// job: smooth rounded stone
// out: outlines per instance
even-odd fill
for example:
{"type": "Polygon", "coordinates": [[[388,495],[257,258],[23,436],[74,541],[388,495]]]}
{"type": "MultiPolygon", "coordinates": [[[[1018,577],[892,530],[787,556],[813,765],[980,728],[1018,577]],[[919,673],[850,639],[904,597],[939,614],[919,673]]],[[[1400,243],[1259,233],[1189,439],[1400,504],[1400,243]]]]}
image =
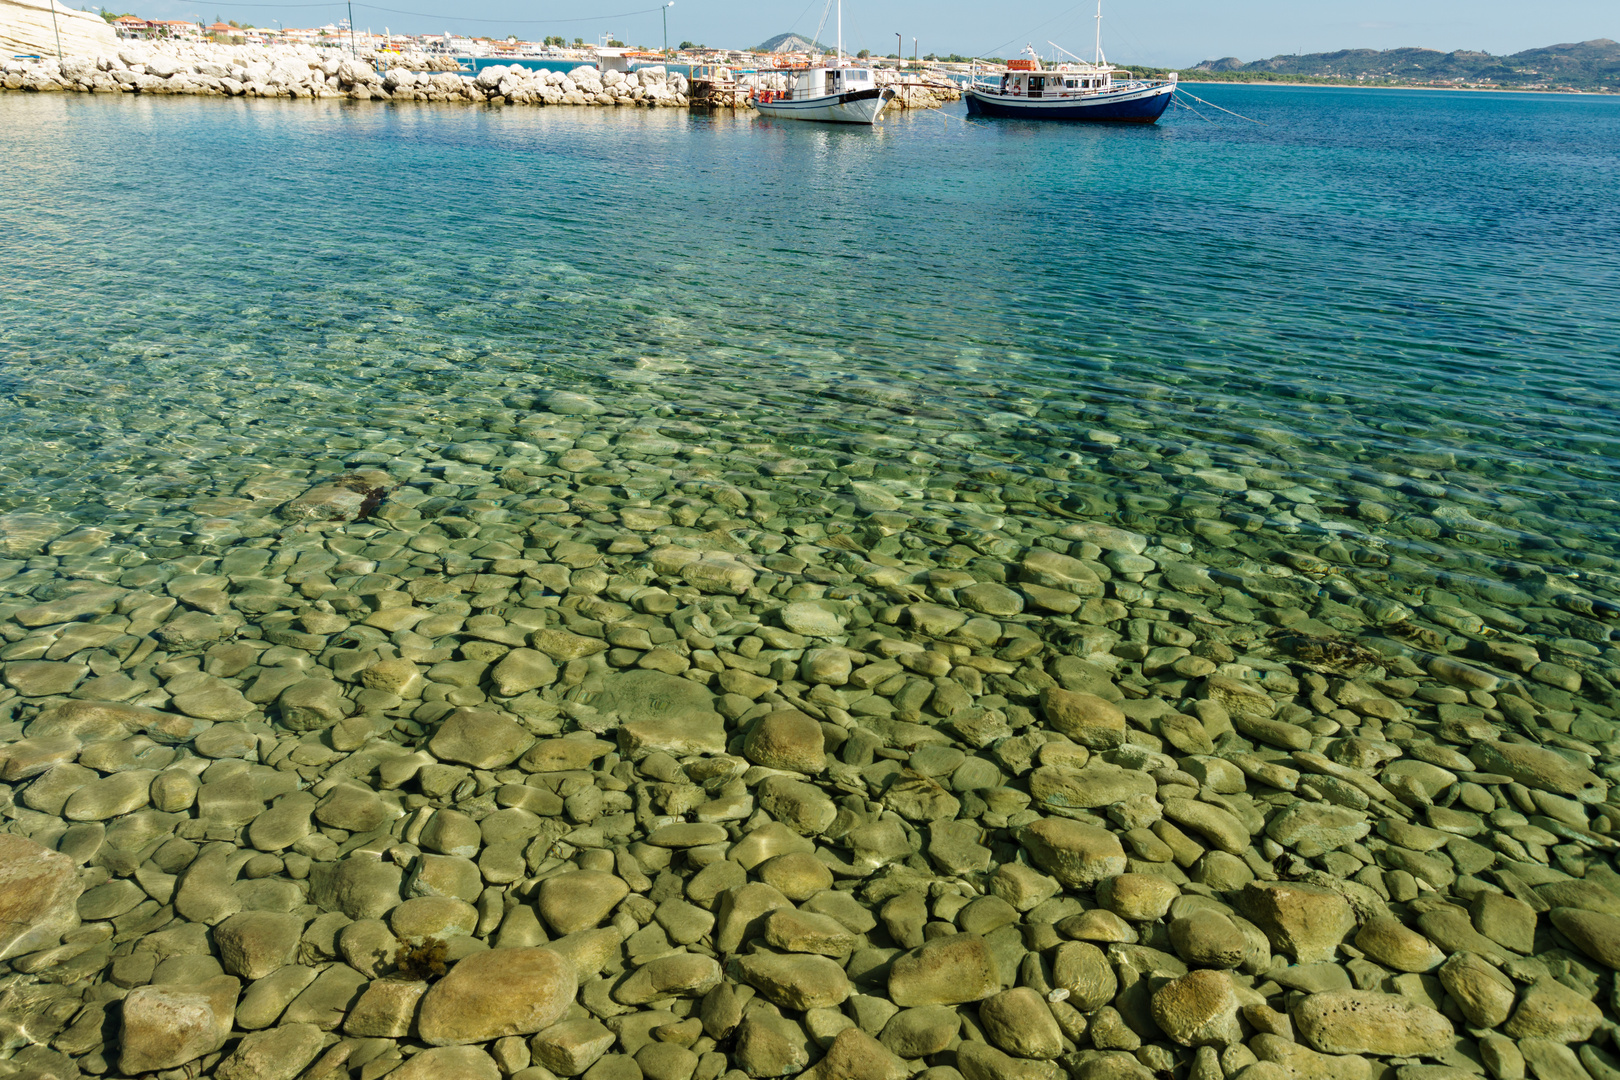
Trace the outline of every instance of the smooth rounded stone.
{"type": "Polygon", "coordinates": [[[818,776],[826,767],[824,736],[820,723],[797,710],[784,710],[768,714],[756,721],[743,742],[743,755],[751,762],[764,767],[818,776]]]}
{"type": "Polygon", "coordinates": [[[230,916],[213,928],[214,943],[224,970],[251,982],[266,977],[281,967],[294,962],[305,922],[297,915],[258,911],[249,911],[230,916]]]}
{"type": "Polygon", "coordinates": [[[184,715],[217,722],[241,721],[253,716],[258,712],[257,707],[245,698],[240,691],[226,684],[216,683],[189,692],[176,695],[171,701],[171,706],[184,715]]]}
{"type": "Polygon", "coordinates": [[[804,836],[820,835],[833,824],[837,816],[837,807],[826,793],[816,786],[781,775],[771,775],[757,786],[756,791],[759,807],[781,824],[804,836]]]}
{"type": "Polygon", "coordinates": [[[618,927],[610,926],[579,931],[558,938],[546,944],[547,948],[568,960],[583,979],[592,977],[601,972],[608,963],[619,956],[626,937],[618,927]]]}
{"type": "Polygon", "coordinates": [[[294,791],[281,796],[267,809],[254,818],[246,830],[247,841],[256,849],[265,852],[277,852],[292,846],[309,835],[313,830],[312,816],[318,801],[314,795],[305,791],[294,791]]]}
{"type": "Polygon", "coordinates": [[[832,918],[790,908],[781,908],[767,914],[762,921],[762,933],[766,941],[774,948],[793,953],[811,953],[834,958],[847,956],[855,947],[855,938],[843,924],[832,918]]]}
{"type": "Polygon", "coordinates": [[[1063,818],[1045,818],[1033,822],[1021,831],[1020,839],[1034,863],[1070,889],[1088,891],[1105,878],[1125,873],[1127,861],[1122,844],[1114,834],[1104,829],[1063,818]]]}
{"type": "Polygon", "coordinates": [[[612,1047],[617,1039],[615,1033],[593,1019],[581,1018],[561,1022],[543,1029],[530,1040],[529,1047],[534,1063],[562,1077],[577,1076],[586,1071],[612,1047]]]}
{"type": "Polygon", "coordinates": [[[837,639],[844,635],[848,617],[828,602],[822,601],[797,601],[785,605],[778,613],[782,626],[790,632],[807,637],[825,639],[837,639]]]}
{"type": "Polygon", "coordinates": [[[1111,1002],[1119,989],[1118,977],[1103,951],[1086,942],[1070,941],[1059,945],[1052,958],[1052,983],[1055,988],[1066,990],[1070,993],[1069,1003],[1082,1012],[1090,1012],[1111,1002]]]}
{"type": "Polygon", "coordinates": [[[834,881],[832,872],[822,861],[810,853],[800,851],[774,856],[757,865],[753,870],[762,882],[774,888],[791,901],[801,902],[832,886],[834,881]]]}
{"type": "Polygon", "coordinates": [[[889,1050],[905,1060],[923,1058],[945,1050],[957,1036],[960,1028],[960,1018],[954,1008],[942,1006],[925,1006],[901,1010],[895,1013],[881,1029],[880,1040],[889,1050]]]}
{"type": "Polygon", "coordinates": [[[1527,954],[1533,951],[1537,917],[1536,911],[1523,901],[1513,897],[1491,892],[1479,892],[1470,903],[1470,915],[1475,928],[1491,940],[1517,952],[1527,954]]]}
{"type": "Polygon", "coordinates": [[[370,979],[379,978],[393,967],[399,943],[387,924],[377,918],[351,922],[340,931],[337,939],[339,951],[346,962],[370,979]]]}
{"type": "Polygon", "coordinates": [[[1030,773],[1029,792],[1035,803],[1058,810],[1094,810],[1137,797],[1151,797],[1157,794],[1157,783],[1147,773],[1125,768],[1094,758],[1082,767],[1076,768],[1060,765],[1044,765],[1030,773]]]}
{"type": "Polygon", "coordinates": [[[961,933],[933,939],[894,960],[888,978],[889,999],[902,1008],[937,1005],[952,1005],[981,1000],[1002,989],[999,969],[989,944],[981,936],[961,933]]]}
{"type": "Polygon", "coordinates": [[[346,718],[352,712],[352,703],[343,694],[341,684],[331,679],[310,678],[295,683],[285,688],[276,698],[276,708],[281,724],[289,730],[297,732],[323,731],[346,718]]]}
{"type": "Polygon", "coordinates": [[[55,766],[75,761],[85,744],[73,734],[64,733],[20,740],[0,748],[0,781],[11,783],[32,778],[55,766]]]}
{"type": "Polygon", "coordinates": [[[286,1009],[319,975],[315,969],[296,964],[283,967],[272,974],[249,985],[236,1012],[236,1025],[247,1030],[259,1030],[273,1025],[286,1009]]]}
{"type": "Polygon", "coordinates": [[[1237,968],[1244,962],[1250,947],[1247,935],[1224,914],[1204,907],[1172,920],[1168,929],[1172,947],[1183,960],[1192,966],[1226,969],[1237,968]]]}
{"type": "Polygon", "coordinates": [[[1512,1011],[1516,998],[1516,990],[1511,979],[1483,958],[1471,952],[1458,952],[1449,957],[1436,972],[1441,983],[1472,1025],[1482,1028],[1493,1028],[1504,1022],[1512,1011]]]}
{"type": "Polygon", "coordinates": [[[420,697],[424,683],[420,666],[408,659],[394,658],[379,661],[362,670],[359,676],[360,684],[366,688],[408,700],[420,697]]]}
{"type": "Polygon", "coordinates": [[[1569,1046],[1555,1040],[1540,1038],[1527,1038],[1518,1041],[1517,1047],[1531,1074],[1539,1080],[1589,1080],[1589,1073],[1582,1067],[1581,1060],[1569,1046]]]}
{"type": "Polygon", "coordinates": [[[339,1027],[367,984],[365,977],[346,965],[335,964],[320,972],[312,982],[288,1006],[281,1018],[282,1023],[312,1023],[327,1032],[339,1027]]]}
{"type": "MultiPolygon", "coordinates": [[[[821,1061],[801,1075],[805,1080],[906,1080],[909,1070],[883,1045],[858,1027],[850,1026],[839,1032],[827,1047],[825,1055],[821,1061]]],[[[688,1075],[677,1078],[655,1078],[648,1074],[648,1080],[687,1080],[688,1075]]]]}
{"type": "Polygon", "coordinates": [[[451,896],[420,896],[402,901],[387,912],[389,927],[400,941],[418,941],[430,938],[445,938],[470,935],[478,924],[478,911],[470,902],[451,896]]]}
{"type": "Polygon", "coordinates": [[[559,673],[555,663],[549,656],[536,650],[524,648],[510,650],[490,671],[491,681],[497,694],[504,697],[515,697],[539,688],[549,686],[556,682],[559,673]]]}
{"type": "Polygon", "coordinates": [[[679,758],[697,754],[725,754],[727,740],[723,718],[715,710],[716,697],[705,686],[692,680],[650,670],[635,670],[606,677],[602,691],[588,702],[602,714],[617,713],[621,721],[617,734],[620,749],[633,761],[660,750],[679,758]]]}
{"type": "Polygon", "coordinates": [[[175,1068],[221,1049],[230,1035],[241,982],[233,976],[220,976],[195,985],[140,986],[130,991],[123,1002],[121,1031],[119,1038],[119,1068],[128,1076],[175,1068]]]}
{"type": "Polygon", "coordinates": [[[1520,994],[1518,1006],[1503,1027],[1504,1033],[1516,1039],[1531,1038],[1547,1038],[1562,1042],[1582,1042],[1589,1039],[1603,1019],[1602,1011],[1594,1002],[1552,978],[1544,976],[1533,983],[1520,994]]]}
{"type": "Polygon", "coordinates": [[[615,744],[598,739],[552,738],[539,741],[520,759],[519,766],[526,771],[534,773],[548,773],[589,769],[593,763],[615,749],[615,744]]]}
{"type": "Polygon", "coordinates": [[[991,1043],[1007,1053],[1023,1058],[1054,1059],[1063,1051],[1062,1033],[1043,996],[1029,987],[1015,987],[984,1000],[979,1007],[980,1020],[991,1043]]]}
{"type": "Polygon", "coordinates": [[[1549,913],[1549,919],[1557,930],[1572,942],[1580,952],[1611,969],[1620,970],[1620,916],[1568,907],[1554,907],[1549,913]]]}
{"type": "MultiPolygon", "coordinates": [[[[766,861],[780,855],[797,853],[810,854],[815,851],[815,843],[779,822],[769,822],[745,834],[727,853],[727,860],[748,871],[754,870],[766,861]]],[[[712,866],[704,870],[713,870],[712,866]]]]}
{"type": "Polygon", "coordinates": [[[214,925],[241,910],[241,899],[233,887],[234,876],[228,864],[228,855],[232,850],[228,844],[208,845],[178,876],[173,901],[176,912],[192,922],[214,925]]]}
{"type": "Polygon", "coordinates": [[[990,877],[987,886],[988,894],[1000,897],[1020,912],[1027,912],[1061,892],[1061,886],[1055,879],[1021,863],[1012,862],[1000,865],[990,877]]]}
{"type": "Polygon", "coordinates": [[[1127,729],[1126,714],[1115,704],[1093,694],[1082,692],[1073,692],[1056,687],[1047,687],[1041,691],[1040,704],[1049,727],[1093,750],[1106,750],[1118,746],[1124,739],[1127,729]]]}
{"type": "Polygon", "coordinates": [[[423,828],[418,841],[424,849],[442,855],[470,859],[477,856],[483,843],[483,832],[478,822],[468,815],[457,810],[442,808],[435,811],[423,828]]]}
{"type": "Polygon", "coordinates": [[[732,1063],[750,1077],[777,1077],[796,1076],[808,1066],[814,1046],[798,1023],[764,1009],[756,1009],[748,1013],[736,1027],[732,1053],[732,1063]]]}
{"type": "Polygon", "coordinates": [[[965,1080],[1062,1080],[1066,1072],[1054,1062],[1042,1059],[1023,1059],[1015,1058],[985,1043],[964,1041],[956,1049],[955,1066],[965,1080]]]}
{"type": "Polygon", "coordinates": [[[466,858],[423,853],[415,861],[403,887],[407,898],[424,897],[452,897],[474,904],[483,892],[484,880],[478,864],[466,858]]]}
{"type": "Polygon", "coordinates": [[[1294,802],[1272,817],[1266,828],[1267,836],[1304,857],[1313,858],[1326,852],[1340,849],[1365,837],[1372,829],[1364,813],[1345,807],[1302,802],[1294,802]]]}
{"type": "Polygon", "coordinates": [[[1298,883],[1270,882],[1250,882],[1238,893],[1236,908],[1264,932],[1275,949],[1293,956],[1298,964],[1334,960],[1339,946],[1356,927],[1355,914],[1347,901],[1337,893],[1322,887],[1298,883]]]}
{"type": "Polygon", "coordinates": [[[1150,1006],[1154,1020],[1172,1040],[1184,1046],[1216,1045],[1223,1046],[1241,1043],[1244,1036],[1237,1016],[1240,1004],[1230,975],[1225,970],[1199,969],[1168,982],[1153,993],[1150,1006]]]}
{"type": "Polygon", "coordinates": [[[818,955],[784,955],[758,953],[735,960],[737,977],[755,988],[764,998],[781,1007],[801,1011],[814,1008],[827,1008],[839,1006],[851,994],[851,986],[842,966],[833,960],[818,955]]]}
{"type": "Polygon", "coordinates": [[[134,812],[149,804],[151,785],[157,774],[152,770],[136,770],[115,773],[83,785],[67,799],[61,814],[70,821],[104,821],[134,812]]]}
{"type": "Polygon", "coordinates": [[[1268,1033],[1259,1033],[1249,1041],[1248,1048],[1260,1061],[1275,1064],[1287,1070],[1287,1076],[1299,1080],[1373,1080],[1372,1064],[1363,1057],[1353,1055],[1333,1055],[1321,1054],[1295,1042],[1291,1039],[1268,1033]]]}
{"type": "Polygon", "coordinates": [[[393,813],[377,792],[355,781],[346,781],[332,787],[316,808],[314,818],[323,824],[351,832],[369,832],[380,828],[397,813],[397,808],[393,813]]]}
{"type": "Polygon", "coordinates": [[[1408,928],[1397,919],[1389,916],[1381,916],[1368,920],[1356,934],[1355,946],[1376,962],[1401,972],[1427,972],[1438,968],[1446,959],[1446,955],[1425,936],[1408,928]]]}
{"type": "Polygon", "coordinates": [[[394,977],[373,979],[348,1011],[343,1022],[343,1030],[347,1035],[364,1038],[403,1038],[411,1034],[421,998],[427,990],[428,983],[394,977]]]}
{"type": "Polygon", "coordinates": [[[16,661],[4,665],[4,682],[25,698],[58,696],[70,693],[90,671],[88,665],[42,660],[16,661]]]}
{"type": "Polygon", "coordinates": [[[985,837],[985,830],[977,822],[958,820],[954,821],[933,821],[929,825],[928,857],[942,872],[957,876],[982,873],[988,870],[993,860],[993,853],[981,842],[985,837]]]}
{"type": "Polygon", "coordinates": [[[1601,913],[1613,916],[1620,916],[1620,896],[1606,888],[1588,881],[1571,879],[1548,882],[1539,886],[1534,890],[1544,902],[1552,908],[1571,908],[1601,913]]]}
{"type": "Polygon", "coordinates": [[[613,999],[625,1005],[642,1005],[671,997],[700,997],[720,983],[722,978],[721,966],[713,958],[692,953],[676,953],[654,959],[640,967],[614,989],[613,999]]]}
{"type": "Polygon", "coordinates": [[[241,1039],[232,1053],[219,1063],[214,1074],[220,1080],[294,1080],[315,1058],[322,1048],[324,1033],[313,1024],[291,1024],[271,1029],[254,1032],[241,1039]]]}
{"type": "Polygon", "coordinates": [[[646,842],[651,846],[676,850],[727,843],[730,837],[725,827],[716,823],[695,823],[677,822],[672,824],[658,827],[647,835],[646,842]]]}
{"type": "Polygon", "coordinates": [[[573,1001],[578,984],[575,967],[558,953],[544,948],[512,948],[473,953],[455,964],[445,976],[431,986],[423,998],[418,1015],[419,1037],[432,1047],[487,1041],[505,1036],[534,1034],[561,1020],[573,1001]]]}
{"type": "Polygon", "coordinates": [[[1102,880],[1097,887],[1097,900],[1101,906],[1125,919],[1133,921],[1153,921],[1165,916],[1181,891],[1174,883],[1156,874],[1128,873],[1102,880]]]}
{"type": "Polygon", "coordinates": [[[146,893],[135,881],[115,880],[86,891],[77,901],[77,914],[80,919],[88,921],[115,918],[137,907],[148,898],[146,893]]]}
{"type": "Polygon", "coordinates": [[[1372,991],[1350,990],[1330,990],[1307,995],[1291,1012],[1296,1030],[1307,1045],[1321,1053],[1411,1057],[1439,1055],[1452,1047],[1455,1035],[1451,1022],[1435,1010],[1408,998],[1372,991]]]}
{"type": "Polygon", "coordinates": [[[335,863],[315,863],[310,872],[310,900],[323,910],[340,912],[354,920],[381,918],[401,902],[402,872],[398,865],[384,861],[372,855],[356,854],[335,863]]]}
{"type": "Polygon", "coordinates": [[[535,742],[535,737],[513,720],[499,713],[471,708],[458,708],[446,716],[428,745],[429,751],[441,761],[467,765],[475,769],[495,770],[506,767],[523,755],[535,742]]]}
{"type": "Polygon", "coordinates": [[[1554,751],[1541,746],[1485,740],[1474,742],[1468,749],[1468,755],[1480,772],[1505,775],[1531,788],[1575,797],[1584,802],[1597,802],[1602,800],[1607,792],[1607,785],[1597,774],[1554,751]]]}
{"type": "Polygon", "coordinates": [[[83,890],[75,863],[71,858],[20,836],[0,833],[0,961],[56,945],[63,935],[79,925],[78,903],[83,890]]]}
{"type": "Polygon", "coordinates": [[[1218,849],[1232,855],[1241,856],[1250,844],[1250,833],[1237,817],[1226,810],[1197,800],[1181,798],[1168,798],[1163,803],[1164,818],[1205,838],[1218,849]]]}
{"type": "Polygon", "coordinates": [[[426,1050],[412,1056],[396,1069],[387,1074],[394,1080],[503,1080],[503,1075],[496,1061],[486,1051],[474,1046],[442,1046],[426,1050]]]}
{"type": "Polygon", "coordinates": [[[209,823],[233,828],[248,824],[265,811],[264,799],[253,777],[243,770],[224,779],[214,780],[204,784],[198,790],[196,801],[199,818],[206,819],[209,823]]]}
{"type": "Polygon", "coordinates": [[[619,877],[599,871],[576,870],[550,877],[541,883],[537,904],[540,915],[558,933],[567,934],[597,926],[630,892],[629,885],[619,877]]]}

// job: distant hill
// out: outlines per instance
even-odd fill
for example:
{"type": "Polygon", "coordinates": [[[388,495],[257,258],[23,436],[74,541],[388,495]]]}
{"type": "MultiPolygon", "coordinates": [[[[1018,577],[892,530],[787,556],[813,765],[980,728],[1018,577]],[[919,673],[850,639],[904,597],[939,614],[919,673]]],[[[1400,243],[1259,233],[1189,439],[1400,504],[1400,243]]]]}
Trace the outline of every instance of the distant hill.
{"type": "Polygon", "coordinates": [[[783,53],[816,51],[831,52],[831,48],[794,33],[784,33],[771,38],[747,51],[759,53],[783,53]]]}
{"type": "Polygon", "coordinates": [[[1472,51],[1443,52],[1417,48],[1385,50],[1342,50],[1336,52],[1278,56],[1246,63],[1233,57],[1204,61],[1189,72],[1234,76],[1243,81],[1279,76],[1289,79],[1319,78],[1340,81],[1481,85],[1528,89],[1569,88],[1583,90],[1620,90],[1620,44],[1607,38],[1527,50],[1507,57],[1472,51]]]}

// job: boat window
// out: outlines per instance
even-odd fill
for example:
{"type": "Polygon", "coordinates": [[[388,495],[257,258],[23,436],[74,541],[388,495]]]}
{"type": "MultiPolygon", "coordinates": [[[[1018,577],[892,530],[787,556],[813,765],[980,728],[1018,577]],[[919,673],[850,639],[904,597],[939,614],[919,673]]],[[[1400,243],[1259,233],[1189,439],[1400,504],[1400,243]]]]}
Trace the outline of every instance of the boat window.
{"type": "Polygon", "coordinates": [[[1077,88],[1077,81],[1072,79],[1066,81],[1066,88],[1073,89],[1077,88]]]}

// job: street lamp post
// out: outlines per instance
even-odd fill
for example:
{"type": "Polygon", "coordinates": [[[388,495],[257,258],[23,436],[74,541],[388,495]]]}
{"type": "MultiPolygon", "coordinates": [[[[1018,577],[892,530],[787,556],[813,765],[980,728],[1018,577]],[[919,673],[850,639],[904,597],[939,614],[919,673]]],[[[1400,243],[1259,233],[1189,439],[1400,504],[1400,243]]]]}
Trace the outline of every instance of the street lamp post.
{"type": "Polygon", "coordinates": [[[897,74],[901,71],[903,64],[903,37],[901,33],[896,32],[897,40],[896,67],[897,74]]]}
{"type": "Polygon", "coordinates": [[[669,53],[667,27],[667,12],[669,8],[674,6],[674,0],[669,0],[661,10],[663,17],[664,49],[665,58],[668,59],[669,53]]]}

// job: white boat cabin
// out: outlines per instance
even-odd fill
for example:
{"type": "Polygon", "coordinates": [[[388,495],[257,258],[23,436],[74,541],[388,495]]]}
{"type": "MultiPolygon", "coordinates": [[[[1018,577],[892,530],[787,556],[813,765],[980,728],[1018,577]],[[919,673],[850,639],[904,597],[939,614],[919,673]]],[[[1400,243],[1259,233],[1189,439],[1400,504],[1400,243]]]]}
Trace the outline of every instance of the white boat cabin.
{"type": "Polygon", "coordinates": [[[786,100],[802,100],[873,89],[877,86],[871,69],[855,67],[845,68],[826,68],[816,67],[789,73],[793,78],[785,95],[786,100]]]}
{"type": "Polygon", "coordinates": [[[1117,69],[1108,66],[1080,65],[1063,65],[1059,67],[1035,70],[1006,70],[1000,77],[999,92],[1006,96],[1049,99],[1075,98],[1109,91],[1113,85],[1113,74],[1117,69]]]}

